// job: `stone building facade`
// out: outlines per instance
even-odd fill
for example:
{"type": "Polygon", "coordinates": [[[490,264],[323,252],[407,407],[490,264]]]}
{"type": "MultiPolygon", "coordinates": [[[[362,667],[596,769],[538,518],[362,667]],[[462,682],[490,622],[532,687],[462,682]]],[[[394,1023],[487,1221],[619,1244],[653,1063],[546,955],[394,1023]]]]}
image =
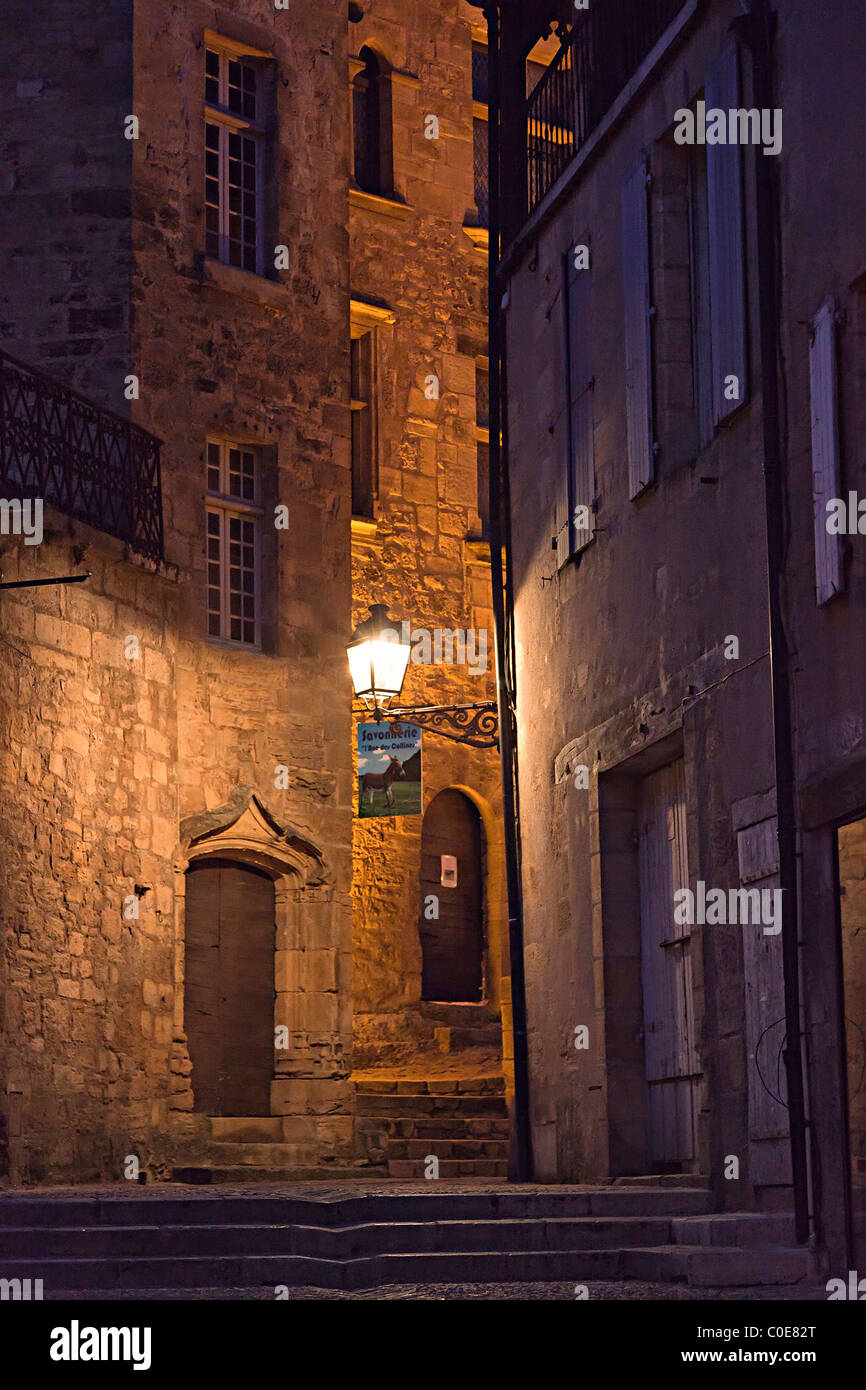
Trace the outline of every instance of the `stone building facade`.
{"type": "MultiPolygon", "coordinates": [[[[345,113],[347,26],[343,2],[278,9],[268,2],[164,8],[125,0],[105,6],[49,4],[35,31],[26,5],[9,7],[2,77],[4,162],[2,348],[161,439],[165,560],[137,563],[134,549],[103,535],[99,517],[119,488],[139,507],[136,469],[110,471],[126,433],[98,415],[69,467],[86,479],[97,455],[102,478],[46,522],[46,541],[32,548],[4,536],[4,580],[91,571],[86,585],[9,591],[2,596],[4,848],[4,1167],[14,1181],[120,1176],[127,1155],[158,1175],[179,1161],[234,1161],[238,1114],[263,1116],[276,1160],[301,1166],[351,1157],[351,725],[345,645],[350,606],[350,435],[346,194],[350,136],[345,113]],[[249,953],[270,952],[271,975],[247,973],[237,938],[219,925],[249,893],[263,893],[271,911],[249,953]],[[256,1107],[242,1108],[230,1075],[249,1083],[256,1107]],[[197,1067],[203,1095],[217,1091],[216,1118],[195,1098],[197,1067]]],[[[36,424],[56,449],[67,420],[88,410],[64,399],[36,424]]],[[[5,488],[34,466],[22,427],[5,488]]],[[[31,383],[18,403],[22,419],[38,395],[31,383]]]]}
{"type": "Polygon", "coordinates": [[[858,944],[864,793],[862,762],[862,553],[856,534],[828,541],[824,503],[863,483],[860,443],[863,147],[853,91],[866,37],[862,20],[788,5],[775,16],[770,107],[756,98],[763,7],[712,2],[590,7],[586,16],[560,4],[502,5],[503,163],[502,330],[508,381],[506,459],[510,481],[533,1146],[537,1178],[560,1181],[676,1171],[710,1181],[721,1209],[791,1208],[792,1178],[785,1071],[786,1015],[767,593],[767,513],[764,467],[775,422],[768,419],[778,371],[784,500],[780,630],[788,649],[800,904],[799,937],[811,1236],[838,1273],[862,1229],[862,956],[858,944]],[[706,110],[737,113],[765,109],[761,133],[720,143],[687,138],[706,110]],[[552,22],[565,42],[551,78],[523,108],[526,55],[552,22]],[[769,292],[759,162],[768,161],[778,223],[779,296],[769,292]],[[593,73],[598,85],[574,104],[574,72],[593,73]]]}
{"type": "MultiPolygon", "coordinates": [[[[369,355],[374,436],[369,487],[356,486],[352,522],[353,599],[356,621],[380,601],[412,640],[413,650],[402,699],[408,705],[477,703],[495,698],[493,618],[491,610],[489,548],[485,539],[486,489],[487,262],[484,191],[483,110],[486,30],[469,4],[436,1],[408,8],[397,0],[374,0],[349,30],[355,160],[349,195],[350,267],[354,352],[369,355]],[[378,142],[365,111],[367,88],[358,89],[372,63],[379,70],[380,128],[378,142]]],[[[356,1061],[361,1066],[429,1053],[435,1028],[455,1052],[475,1043],[496,1054],[500,1047],[503,963],[507,961],[507,925],[499,818],[501,777],[495,749],[476,749],[427,733],[423,745],[424,818],[355,821],[354,929],[356,1061]],[[424,846],[434,817],[441,812],[445,840],[435,848],[460,855],[475,822],[481,861],[480,990],[468,1001],[456,980],[424,985],[424,948],[435,950],[439,920],[424,918],[424,902],[441,891],[438,872],[425,884],[434,853],[424,846]]],[[[364,467],[363,441],[356,435],[356,472],[364,467]]]]}
{"type": "Polygon", "coordinates": [[[434,817],[358,821],[346,645],[353,623],[378,601],[446,658],[409,667],[404,702],[463,704],[492,699],[494,659],[484,515],[486,256],[483,199],[483,101],[473,105],[473,39],[479,68],[478,15],[462,0],[415,7],[346,4],[190,3],[175,9],[117,0],[105,7],[50,3],[35,34],[25,5],[11,4],[0,74],[5,192],[0,220],[4,497],[44,498],[44,540],[33,547],[3,530],[4,582],[90,573],[85,583],[7,590],[0,595],[0,776],[3,785],[1,1173],[13,1183],[195,1174],[366,1172],[381,1154],[376,1120],[357,1136],[353,1055],[367,1069],[459,1052],[500,1074],[506,926],[496,752],[424,738],[424,804],[434,817]],[[478,988],[422,1000],[424,882],[446,850],[465,861],[473,885],[478,988]],[[160,454],[161,506],[152,470],[160,454]]]}

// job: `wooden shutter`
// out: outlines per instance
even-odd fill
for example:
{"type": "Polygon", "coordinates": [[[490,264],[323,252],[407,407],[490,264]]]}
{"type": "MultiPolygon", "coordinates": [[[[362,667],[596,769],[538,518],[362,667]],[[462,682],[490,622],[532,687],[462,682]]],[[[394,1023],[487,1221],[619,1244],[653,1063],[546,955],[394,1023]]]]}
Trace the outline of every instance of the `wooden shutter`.
{"type": "Polygon", "coordinates": [[[560,452],[557,450],[554,456],[554,467],[556,471],[556,484],[554,526],[556,566],[559,570],[569,559],[570,553],[569,478],[568,468],[564,466],[560,452]]]}
{"type": "Polygon", "coordinates": [[[649,222],[648,199],[648,162],[645,155],[637,168],[625,182],[622,193],[623,284],[624,304],[626,405],[629,476],[629,496],[634,497],[654,479],[654,448],[653,429],[649,222]]]}
{"type": "Polygon", "coordinates": [[[809,359],[810,377],[812,465],[815,551],[816,596],[818,605],[825,603],[843,588],[841,536],[827,532],[827,501],[840,495],[840,455],[837,388],[836,333],[836,302],[828,296],[811,322],[809,359]]]}
{"type": "MultiPolygon", "coordinates": [[[[566,261],[566,320],[567,396],[569,408],[569,432],[568,495],[570,524],[568,533],[570,553],[575,553],[589,543],[595,531],[595,492],[593,386],[590,326],[590,269],[575,269],[573,251],[569,251],[566,261]],[[590,515],[588,527],[578,527],[578,511],[585,507],[590,515]]],[[[583,238],[581,244],[588,244],[588,238],[583,238]]]]}
{"type": "Polygon", "coordinates": [[[643,779],[640,796],[638,832],[644,1037],[651,1158],[657,1162],[682,1162],[692,1159],[694,1151],[695,1079],[699,1069],[695,1040],[691,926],[674,920],[674,894],[688,885],[685,776],[682,759],[643,779]]]}
{"type": "MultiPolygon", "coordinates": [[[[747,397],[746,326],[745,313],[745,268],[743,230],[742,151],[738,144],[707,144],[710,307],[712,351],[713,422],[719,424],[741,405],[747,397]],[[726,399],[725,380],[736,375],[739,385],[739,399],[726,399]]],[[[708,70],[705,80],[706,110],[719,109],[728,112],[739,107],[739,50],[732,44],[708,70]]]]}

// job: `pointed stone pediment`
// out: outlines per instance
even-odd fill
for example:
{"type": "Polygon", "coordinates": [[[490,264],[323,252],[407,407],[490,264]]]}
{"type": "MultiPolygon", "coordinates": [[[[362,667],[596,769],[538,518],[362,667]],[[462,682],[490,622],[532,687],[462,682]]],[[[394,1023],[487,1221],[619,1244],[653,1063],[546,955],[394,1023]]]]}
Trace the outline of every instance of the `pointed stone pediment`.
{"type": "Polygon", "coordinates": [[[331,883],[331,876],[319,847],[290,823],[280,823],[250,786],[236,787],[226,805],[185,819],[181,823],[181,859],[187,862],[193,858],[226,856],[255,864],[278,875],[292,873],[299,877],[303,886],[314,886],[331,883]]]}

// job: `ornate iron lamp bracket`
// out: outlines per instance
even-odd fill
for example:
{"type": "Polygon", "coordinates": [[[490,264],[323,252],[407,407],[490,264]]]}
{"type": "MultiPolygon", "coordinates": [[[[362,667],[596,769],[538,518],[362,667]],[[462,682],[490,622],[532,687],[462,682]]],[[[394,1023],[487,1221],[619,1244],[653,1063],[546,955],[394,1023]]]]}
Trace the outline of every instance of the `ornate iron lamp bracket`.
{"type": "Polygon", "coordinates": [[[498,718],[496,701],[490,701],[473,704],[433,706],[423,706],[415,708],[377,709],[368,712],[378,722],[402,722],[416,725],[446,739],[478,748],[498,748],[498,718]]]}

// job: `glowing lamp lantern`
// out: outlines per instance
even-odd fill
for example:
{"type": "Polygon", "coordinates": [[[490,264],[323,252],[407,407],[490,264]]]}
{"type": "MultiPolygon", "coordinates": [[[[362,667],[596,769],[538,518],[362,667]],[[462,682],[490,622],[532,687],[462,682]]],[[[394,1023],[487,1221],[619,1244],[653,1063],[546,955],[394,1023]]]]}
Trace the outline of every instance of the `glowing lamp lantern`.
{"type": "Polygon", "coordinates": [[[410,645],[402,640],[393,620],[388,618],[386,605],[378,604],[370,607],[370,616],[354,630],[347,651],[355,696],[373,705],[375,709],[400,695],[411,651],[410,645]]]}

